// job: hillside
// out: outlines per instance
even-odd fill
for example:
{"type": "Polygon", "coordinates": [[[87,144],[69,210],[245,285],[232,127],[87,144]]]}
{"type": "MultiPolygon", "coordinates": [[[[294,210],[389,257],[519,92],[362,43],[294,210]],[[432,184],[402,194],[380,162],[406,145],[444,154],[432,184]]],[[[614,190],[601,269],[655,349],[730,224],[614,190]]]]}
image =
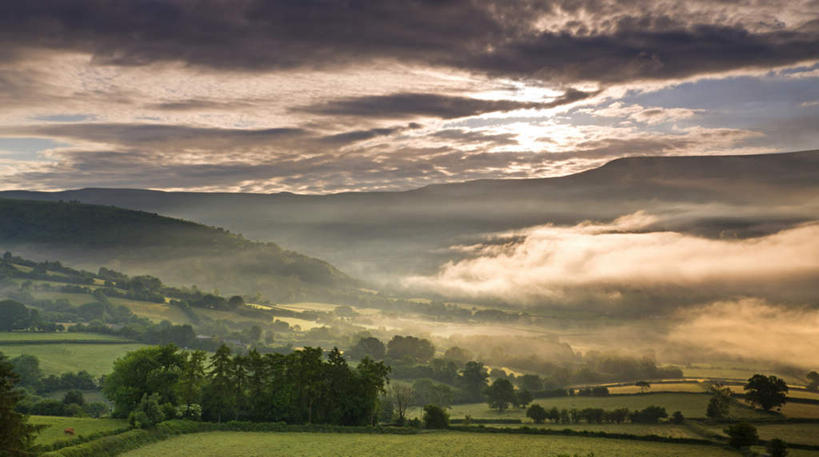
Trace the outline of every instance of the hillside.
{"type": "Polygon", "coordinates": [[[258,240],[274,240],[299,251],[325,259],[358,277],[390,279],[403,274],[430,272],[453,255],[445,249],[453,244],[466,242],[487,232],[515,229],[548,223],[573,224],[587,219],[602,220],[611,219],[640,210],[663,215],[663,228],[711,237],[726,236],[747,237],[770,233],[819,216],[819,151],[804,152],[740,156],[648,157],[619,159],[592,170],[568,176],[542,179],[488,180],[436,185],[406,192],[374,192],[321,195],[164,192],[130,189],[86,189],[52,193],[15,191],[0,193],[2,197],[47,200],[72,200],[144,210],[228,228],[258,240]]]}
{"type": "Polygon", "coordinates": [[[353,285],[351,279],[326,262],[283,249],[273,243],[254,242],[221,229],[139,211],[70,202],[52,202],[0,199],[0,250],[11,250],[35,259],[48,260],[59,259],[81,267],[95,269],[100,266],[114,267],[130,274],[153,274],[166,279],[169,283],[189,286],[193,284],[206,289],[217,288],[226,293],[261,294],[274,300],[320,298],[331,296],[353,285]]]}

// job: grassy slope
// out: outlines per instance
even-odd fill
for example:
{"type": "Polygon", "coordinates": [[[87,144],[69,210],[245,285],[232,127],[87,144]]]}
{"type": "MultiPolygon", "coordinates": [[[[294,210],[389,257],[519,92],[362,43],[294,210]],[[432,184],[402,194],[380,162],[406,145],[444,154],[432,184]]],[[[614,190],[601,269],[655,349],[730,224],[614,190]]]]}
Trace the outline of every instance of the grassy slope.
{"type": "Polygon", "coordinates": [[[84,435],[89,435],[95,433],[126,428],[128,425],[126,420],[116,419],[102,419],[46,416],[30,416],[29,422],[36,425],[48,425],[38,435],[36,439],[36,444],[45,445],[64,440],[71,440],[72,437],[64,433],[65,428],[72,427],[75,431],[74,438],[84,435]]]}
{"type": "Polygon", "coordinates": [[[17,343],[26,342],[45,342],[52,343],[69,341],[100,341],[123,342],[128,342],[125,339],[114,336],[91,333],[69,333],[65,332],[55,333],[39,333],[17,332],[0,332],[0,345],[7,342],[17,343]]]}
{"type": "Polygon", "coordinates": [[[123,457],[162,456],[234,457],[245,456],[265,457],[350,456],[384,456],[388,455],[415,456],[468,456],[473,457],[494,456],[539,457],[594,453],[595,457],[622,456],[636,457],[673,456],[683,457],[734,456],[738,454],[719,447],[640,442],[608,439],[553,436],[500,435],[461,433],[457,432],[438,432],[415,435],[384,435],[289,433],[213,432],[181,436],[126,453],[123,457]]]}
{"type": "Polygon", "coordinates": [[[109,373],[115,360],[128,352],[145,346],[141,344],[32,344],[5,344],[0,343],[0,351],[10,358],[23,354],[35,355],[39,360],[41,369],[45,375],[53,374],[58,375],[64,372],[71,371],[85,370],[95,376],[109,373]]]}

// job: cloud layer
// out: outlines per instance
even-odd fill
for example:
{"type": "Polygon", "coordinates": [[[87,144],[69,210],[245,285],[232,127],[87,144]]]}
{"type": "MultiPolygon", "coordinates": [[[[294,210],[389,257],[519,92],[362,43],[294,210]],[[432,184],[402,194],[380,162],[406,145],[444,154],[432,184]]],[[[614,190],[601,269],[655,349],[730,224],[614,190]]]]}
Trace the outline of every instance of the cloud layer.
{"type": "Polygon", "coordinates": [[[587,222],[573,227],[543,226],[502,235],[482,244],[455,247],[468,258],[444,264],[435,277],[417,277],[407,280],[410,286],[423,287],[450,295],[475,298],[489,298],[527,305],[549,304],[585,306],[597,309],[625,312],[665,311],[678,304],[703,302],[725,297],[744,296],[769,297],[773,299],[805,302],[819,298],[811,285],[819,281],[819,223],[807,224],[762,237],[743,239],[708,239],[686,234],[652,229],[659,221],[656,217],[640,212],[607,223],[587,222]]]}

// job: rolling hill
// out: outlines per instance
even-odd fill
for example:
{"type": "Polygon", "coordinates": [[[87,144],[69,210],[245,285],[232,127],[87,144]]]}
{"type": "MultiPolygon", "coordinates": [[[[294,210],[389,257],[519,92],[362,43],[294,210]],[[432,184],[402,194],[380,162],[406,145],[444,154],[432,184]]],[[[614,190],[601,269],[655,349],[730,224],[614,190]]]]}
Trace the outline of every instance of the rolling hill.
{"type": "Polygon", "coordinates": [[[429,273],[454,255],[446,249],[453,244],[468,242],[488,232],[502,231],[549,223],[572,224],[588,219],[607,220],[641,210],[662,216],[662,228],[711,237],[750,237],[774,232],[819,217],[819,151],[800,152],[741,156],[649,157],[617,159],[599,168],[569,176],[538,179],[490,180],[434,185],[405,192],[369,192],[320,195],[165,192],[131,189],[86,189],[57,192],[8,191],[0,193],[0,197],[45,200],[70,200],[150,211],[228,228],[258,240],[276,240],[292,249],[325,259],[360,278],[382,278],[385,285],[400,275],[429,273]]]}
{"type": "Polygon", "coordinates": [[[326,262],[286,250],[271,242],[254,242],[221,229],[144,212],[75,202],[58,202],[0,199],[0,250],[10,250],[38,260],[61,260],[83,268],[112,267],[129,273],[158,275],[170,283],[187,286],[194,284],[207,289],[217,288],[226,293],[253,294],[258,293],[275,300],[315,299],[332,297],[354,286],[353,280],[326,262]]]}

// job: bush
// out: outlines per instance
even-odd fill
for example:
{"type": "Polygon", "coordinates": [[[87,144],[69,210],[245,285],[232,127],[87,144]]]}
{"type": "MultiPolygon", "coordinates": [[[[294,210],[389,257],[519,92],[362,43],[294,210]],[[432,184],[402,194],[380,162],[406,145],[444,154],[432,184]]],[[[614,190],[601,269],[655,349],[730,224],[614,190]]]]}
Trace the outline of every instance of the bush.
{"type": "Polygon", "coordinates": [[[756,444],[758,440],[758,434],[756,429],[753,425],[746,423],[738,423],[730,426],[723,431],[729,436],[729,445],[735,448],[747,447],[756,444]]]}
{"type": "Polygon", "coordinates": [[[780,439],[772,439],[766,447],[768,454],[772,457],[785,457],[788,455],[788,451],[786,447],[786,443],[780,439]]]}
{"type": "Polygon", "coordinates": [[[147,394],[143,396],[140,402],[134,410],[129,415],[129,423],[136,428],[153,428],[157,423],[162,422],[165,418],[164,408],[160,407],[159,402],[159,394],[155,393],[149,396],[147,394]]]}
{"type": "Polygon", "coordinates": [[[449,427],[449,416],[441,407],[434,405],[428,405],[424,407],[424,413],[423,420],[425,428],[434,429],[443,429],[449,427]]]}
{"type": "Polygon", "coordinates": [[[658,423],[659,419],[669,417],[665,409],[665,408],[657,406],[648,406],[642,410],[631,413],[630,418],[633,423],[654,424],[658,423]]]}
{"type": "Polygon", "coordinates": [[[681,424],[683,423],[685,419],[681,411],[676,411],[672,414],[671,421],[674,424],[681,424]]]}
{"type": "Polygon", "coordinates": [[[544,408],[538,404],[534,404],[527,409],[526,416],[532,419],[536,424],[542,424],[549,416],[548,412],[544,408]]]}

